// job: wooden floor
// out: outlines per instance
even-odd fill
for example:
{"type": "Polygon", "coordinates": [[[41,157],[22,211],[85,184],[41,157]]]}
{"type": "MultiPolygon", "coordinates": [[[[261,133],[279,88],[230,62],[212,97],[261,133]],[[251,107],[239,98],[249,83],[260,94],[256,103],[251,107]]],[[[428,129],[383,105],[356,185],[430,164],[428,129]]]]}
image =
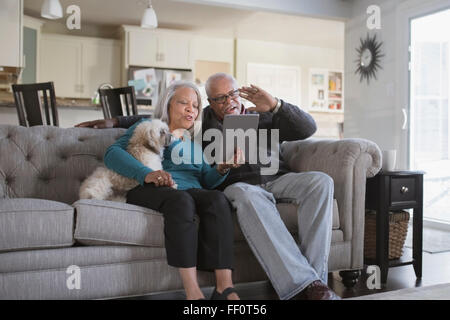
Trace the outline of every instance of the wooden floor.
{"type": "MultiPolygon", "coordinates": [[[[330,273],[328,285],[342,298],[354,297],[377,293],[409,288],[446,283],[450,283],[450,252],[431,254],[423,252],[423,275],[421,280],[417,280],[412,265],[397,267],[389,269],[388,279],[386,284],[379,290],[369,290],[366,283],[368,277],[364,270],[354,288],[350,289],[346,289],[342,282],[338,272],[330,273]]],[[[247,300],[259,300],[278,299],[278,297],[268,281],[247,284],[237,284],[236,288],[241,298],[247,300]]],[[[181,290],[162,294],[155,294],[125,299],[153,300],[166,299],[185,299],[185,295],[181,290]]],[[[212,292],[213,288],[205,288],[203,290],[206,297],[209,298],[212,292]]],[[[405,248],[405,254],[411,254],[411,249],[405,248]]]]}
{"type": "MultiPolygon", "coordinates": [[[[450,252],[446,252],[431,254],[423,252],[423,268],[421,280],[416,279],[415,273],[412,265],[390,268],[389,270],[387,282],[380,290],[371,290],[367,288],[366,280],[368,276],[364,273],[360,278],[357,285],[351,290],[346,289],[340,280],[338,273],[334,273],[331,279],[329,277],[329,286],[340,296],[344,298],[360,296],[377,293],[409,288],[434,285],[439,284],[450,283],[450,252]]],[[[412,255],[412,249],[405,248],[405,254],[412,255]]]]}

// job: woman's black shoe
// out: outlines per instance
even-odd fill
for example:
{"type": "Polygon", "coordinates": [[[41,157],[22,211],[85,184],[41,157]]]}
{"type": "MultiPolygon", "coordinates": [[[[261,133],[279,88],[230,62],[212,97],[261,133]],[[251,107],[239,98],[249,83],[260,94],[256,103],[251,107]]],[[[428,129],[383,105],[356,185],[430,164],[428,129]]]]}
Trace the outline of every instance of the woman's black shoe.
{"type": "Polygon", "coordinates": [[[226,288],[222,293],[218,293],[216,288],[215,288],[211,297],[210,300],[227,300],[228,295],[232,293],[236,293],[237,295],[237,291],[232,287],[228,287],[230,288],[226,288]]]}

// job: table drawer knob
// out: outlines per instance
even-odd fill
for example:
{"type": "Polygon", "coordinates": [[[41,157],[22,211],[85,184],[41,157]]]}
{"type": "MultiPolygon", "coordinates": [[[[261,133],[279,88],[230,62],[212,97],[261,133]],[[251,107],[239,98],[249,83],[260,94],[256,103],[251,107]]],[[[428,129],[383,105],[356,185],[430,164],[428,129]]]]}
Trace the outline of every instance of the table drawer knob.
{"type": "Polygon", "coordinates": [[[401,191],[402,194],[404,194],[408,192],[409,191],[408,187],[404,186],[402,186],[400,191],[401,191]]]}

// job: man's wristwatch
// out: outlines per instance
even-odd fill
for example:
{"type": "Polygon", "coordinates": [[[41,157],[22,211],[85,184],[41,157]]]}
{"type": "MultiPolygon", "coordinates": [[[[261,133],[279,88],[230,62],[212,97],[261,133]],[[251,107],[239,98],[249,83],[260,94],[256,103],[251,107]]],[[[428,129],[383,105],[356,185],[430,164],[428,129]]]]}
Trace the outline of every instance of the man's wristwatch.
{"type": "Polygon", "coordinates": [[[277,103],[275,107],[272,111],[273,114],[277,113],[280,108],[282,103],[281,101],[282,100],[278,98],[274,98],[277,100],[277,103]]]}

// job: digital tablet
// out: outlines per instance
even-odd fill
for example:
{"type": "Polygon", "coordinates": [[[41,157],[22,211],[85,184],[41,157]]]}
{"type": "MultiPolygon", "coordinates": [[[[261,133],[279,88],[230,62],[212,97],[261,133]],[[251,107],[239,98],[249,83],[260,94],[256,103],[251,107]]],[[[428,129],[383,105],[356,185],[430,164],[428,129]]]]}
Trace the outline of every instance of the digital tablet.
{"type": "Polygon", "coordinates": [[[244,151],[246,163],[250,158],[250,143],[256,147],[257,141],[259,118],[259,114],[246,114],[244,115],[225,115],[223,122],[223,161],[227,161],[233,157],[235,148],[238,146],[238,139],[239,131],[236,131],[236,129],[242,129],[244,134],[243,138],[245,142],[245,146],[242,150],[244,151]],[[234,148],[230,148],[226,149],[226,145],[227,141],[226,137],[227,135],[227,130],[232,130],[234,135],[234,148]],[[249,129],[255,133],[253,134],[250,133],[249,129]]]}

